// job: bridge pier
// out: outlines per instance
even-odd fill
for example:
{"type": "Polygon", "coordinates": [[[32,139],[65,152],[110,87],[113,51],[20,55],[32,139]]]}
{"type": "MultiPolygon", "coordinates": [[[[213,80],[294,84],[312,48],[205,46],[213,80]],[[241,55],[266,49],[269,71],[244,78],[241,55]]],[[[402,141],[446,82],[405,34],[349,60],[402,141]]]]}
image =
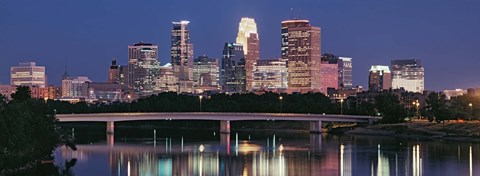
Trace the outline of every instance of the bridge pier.
{"type": "Polygon", "coordinates": [[[220,121],[220,133],[230,134],[228,133],[230,133],[230,121],[228,120],[224,120],[220,121]]]}
{"type": "Polygon", "coordinates": [[[322,147],[322,143],[323,137],[321,134],[316,133],[312,133],[311,135],[310,133],[310,150],[313,151],[321,151],[322,147]]]}
{"type": "Polygon", "coordinates": [[[322,121],[311,121],[310,124],[310,133],[318,133],[318,134],[322,133],[322,121]]]}
{"type": "Polygon", "coordinates": [[[114,122],[112,121],[107,121],[106,126],[106,133],[109,134],[114,134],[114,122]]]}

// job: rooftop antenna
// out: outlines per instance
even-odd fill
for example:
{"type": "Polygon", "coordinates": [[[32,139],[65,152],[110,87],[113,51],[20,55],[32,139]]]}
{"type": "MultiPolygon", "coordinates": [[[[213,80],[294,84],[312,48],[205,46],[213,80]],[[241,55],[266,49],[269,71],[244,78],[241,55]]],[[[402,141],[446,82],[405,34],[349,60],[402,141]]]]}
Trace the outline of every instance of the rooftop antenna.
{"type": "Polygon", "coordinates": [[[289,19],[293,20],[293,8],[290,8],[291,14],[291,18],[289,19]]]}

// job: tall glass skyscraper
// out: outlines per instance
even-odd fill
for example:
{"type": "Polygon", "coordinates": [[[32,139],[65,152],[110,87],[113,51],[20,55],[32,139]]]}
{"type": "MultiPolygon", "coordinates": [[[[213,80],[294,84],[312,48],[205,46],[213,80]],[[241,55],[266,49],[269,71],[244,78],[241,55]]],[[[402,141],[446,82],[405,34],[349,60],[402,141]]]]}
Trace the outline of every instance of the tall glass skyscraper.
{"type": "Polygon", "coordinates": [[[171,62],[175,76],[177,77],[179,82],[178,85],[178,93],[193,93],[193,87],[194,83],[193,78],[193,53],[194,55],[193,45],[190,41],[190,32],[188,28],[189,21],[182,21],[178,22],[173,22],[173,27],[171,31],[171,62]]]}
{"type": "Polygon", "coordinates": [[[222,66],[222,88],[224,92],[233,93],[242,93],[246,92],[246,79],[245,62],[245,58],[243,50],[243,45],[235,43],[225,43],[223,51],[222,66]]]}
{"type": "Polygon", "coordinates": [[[238,34],[236,39],[236,43],[243,45],[243,49],[245,57],[246,83],[246,87],[247,91],[250,91],[252,87],[253,77],[253,68],[254,64],[258,61],[259,57],[259,40],[257,31],[257,27],[254,18],[242,18],[239,24],[238,34]]]}
{"type": "Polygon", "coordinates": [[[135,44],[128,47],[129,62],[128,69],[128,82],[129,88],[133,90],[137,95],[141,97],[146,96],[153,94],[154,84],[155,86],[155,81],[159,75],[160,64],[158,60],[158,46],[148,43],[139,42],[135,44]]]}
{"type": "Polygon", "coordinates": [[[424,68],[421,63],[421,60],[413,59],[408,60],[395,60],[391,61],[393,74],[392,75],[392,88],[397,89],[403,88],[407,91],[414,92],[423,93],[424,89],[424,68]]]}
{"type": "Polygon", "coordinates": [[[319,27],[311,26],[308,20],[286,20],[281,23],[282,58],[287,60],[288,64],[288,92],[320,92],[320,77],[321,49],[320,36],[321,32],[319,27]]]}

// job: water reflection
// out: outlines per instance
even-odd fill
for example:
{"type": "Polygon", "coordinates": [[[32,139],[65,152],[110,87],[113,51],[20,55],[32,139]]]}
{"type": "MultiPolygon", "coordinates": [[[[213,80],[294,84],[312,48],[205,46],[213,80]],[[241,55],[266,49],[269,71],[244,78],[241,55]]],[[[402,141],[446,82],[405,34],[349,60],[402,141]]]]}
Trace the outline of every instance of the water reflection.
{"type": "Polygon", "coordinates": [[[286,138],[283,134],[265,135],[260,137],[250,136],[257,140],[249,140],[250,135],[241,135],[233,133],[216,135],[217,141],[190,141],[182,136],[162,137],[153,136],[153,141],[130,142],[123,140],[116,141],[113,135],[108,136],[104,143],[78,145],[78,151],[71,151],[62,147],[57,150],[56,157],[59,162],[74,158],[78,159],[73,170],[77,175],[126,175],[130,176],[145,175],[285,175],[338,175],[342,176],[361,175],[375,175],[380,176],[397,175],[475,175],[479,169],[478,161],[479,155],[475,152],[480,149],[478,144],[459,143],[453,144],[438,141],[422,142],[412,142],[390,138],[338,136],[311,134],[303,134],[297,138],[286,138]],[[229,140],[233,134],[233,140],[229,140]]]}

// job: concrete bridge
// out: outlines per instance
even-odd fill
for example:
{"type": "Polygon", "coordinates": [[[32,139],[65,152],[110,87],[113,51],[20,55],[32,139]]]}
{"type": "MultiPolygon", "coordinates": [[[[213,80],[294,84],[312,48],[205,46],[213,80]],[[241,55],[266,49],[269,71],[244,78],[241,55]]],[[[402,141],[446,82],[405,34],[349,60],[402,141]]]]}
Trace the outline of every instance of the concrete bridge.
{"type": "Polygon", "coordinates": [[[230,133],[230,121],[310,121],[310,132],[315,133],[322,133],[322,122],[343,122],[366,123],[371,123],[382,118],[380,117],[367,116],[345,115],[310,114],[277,113],[236,113],[214,112],[182,112],[178,113],[108,113],[86,114],[57,114],[56,117],[61,122],[107,122],[107,133],[112,134],[114,133],[114,122],[131,121],[140,121],[163,120],[207,120],[220,121],[220,133],[230,133]]]}

